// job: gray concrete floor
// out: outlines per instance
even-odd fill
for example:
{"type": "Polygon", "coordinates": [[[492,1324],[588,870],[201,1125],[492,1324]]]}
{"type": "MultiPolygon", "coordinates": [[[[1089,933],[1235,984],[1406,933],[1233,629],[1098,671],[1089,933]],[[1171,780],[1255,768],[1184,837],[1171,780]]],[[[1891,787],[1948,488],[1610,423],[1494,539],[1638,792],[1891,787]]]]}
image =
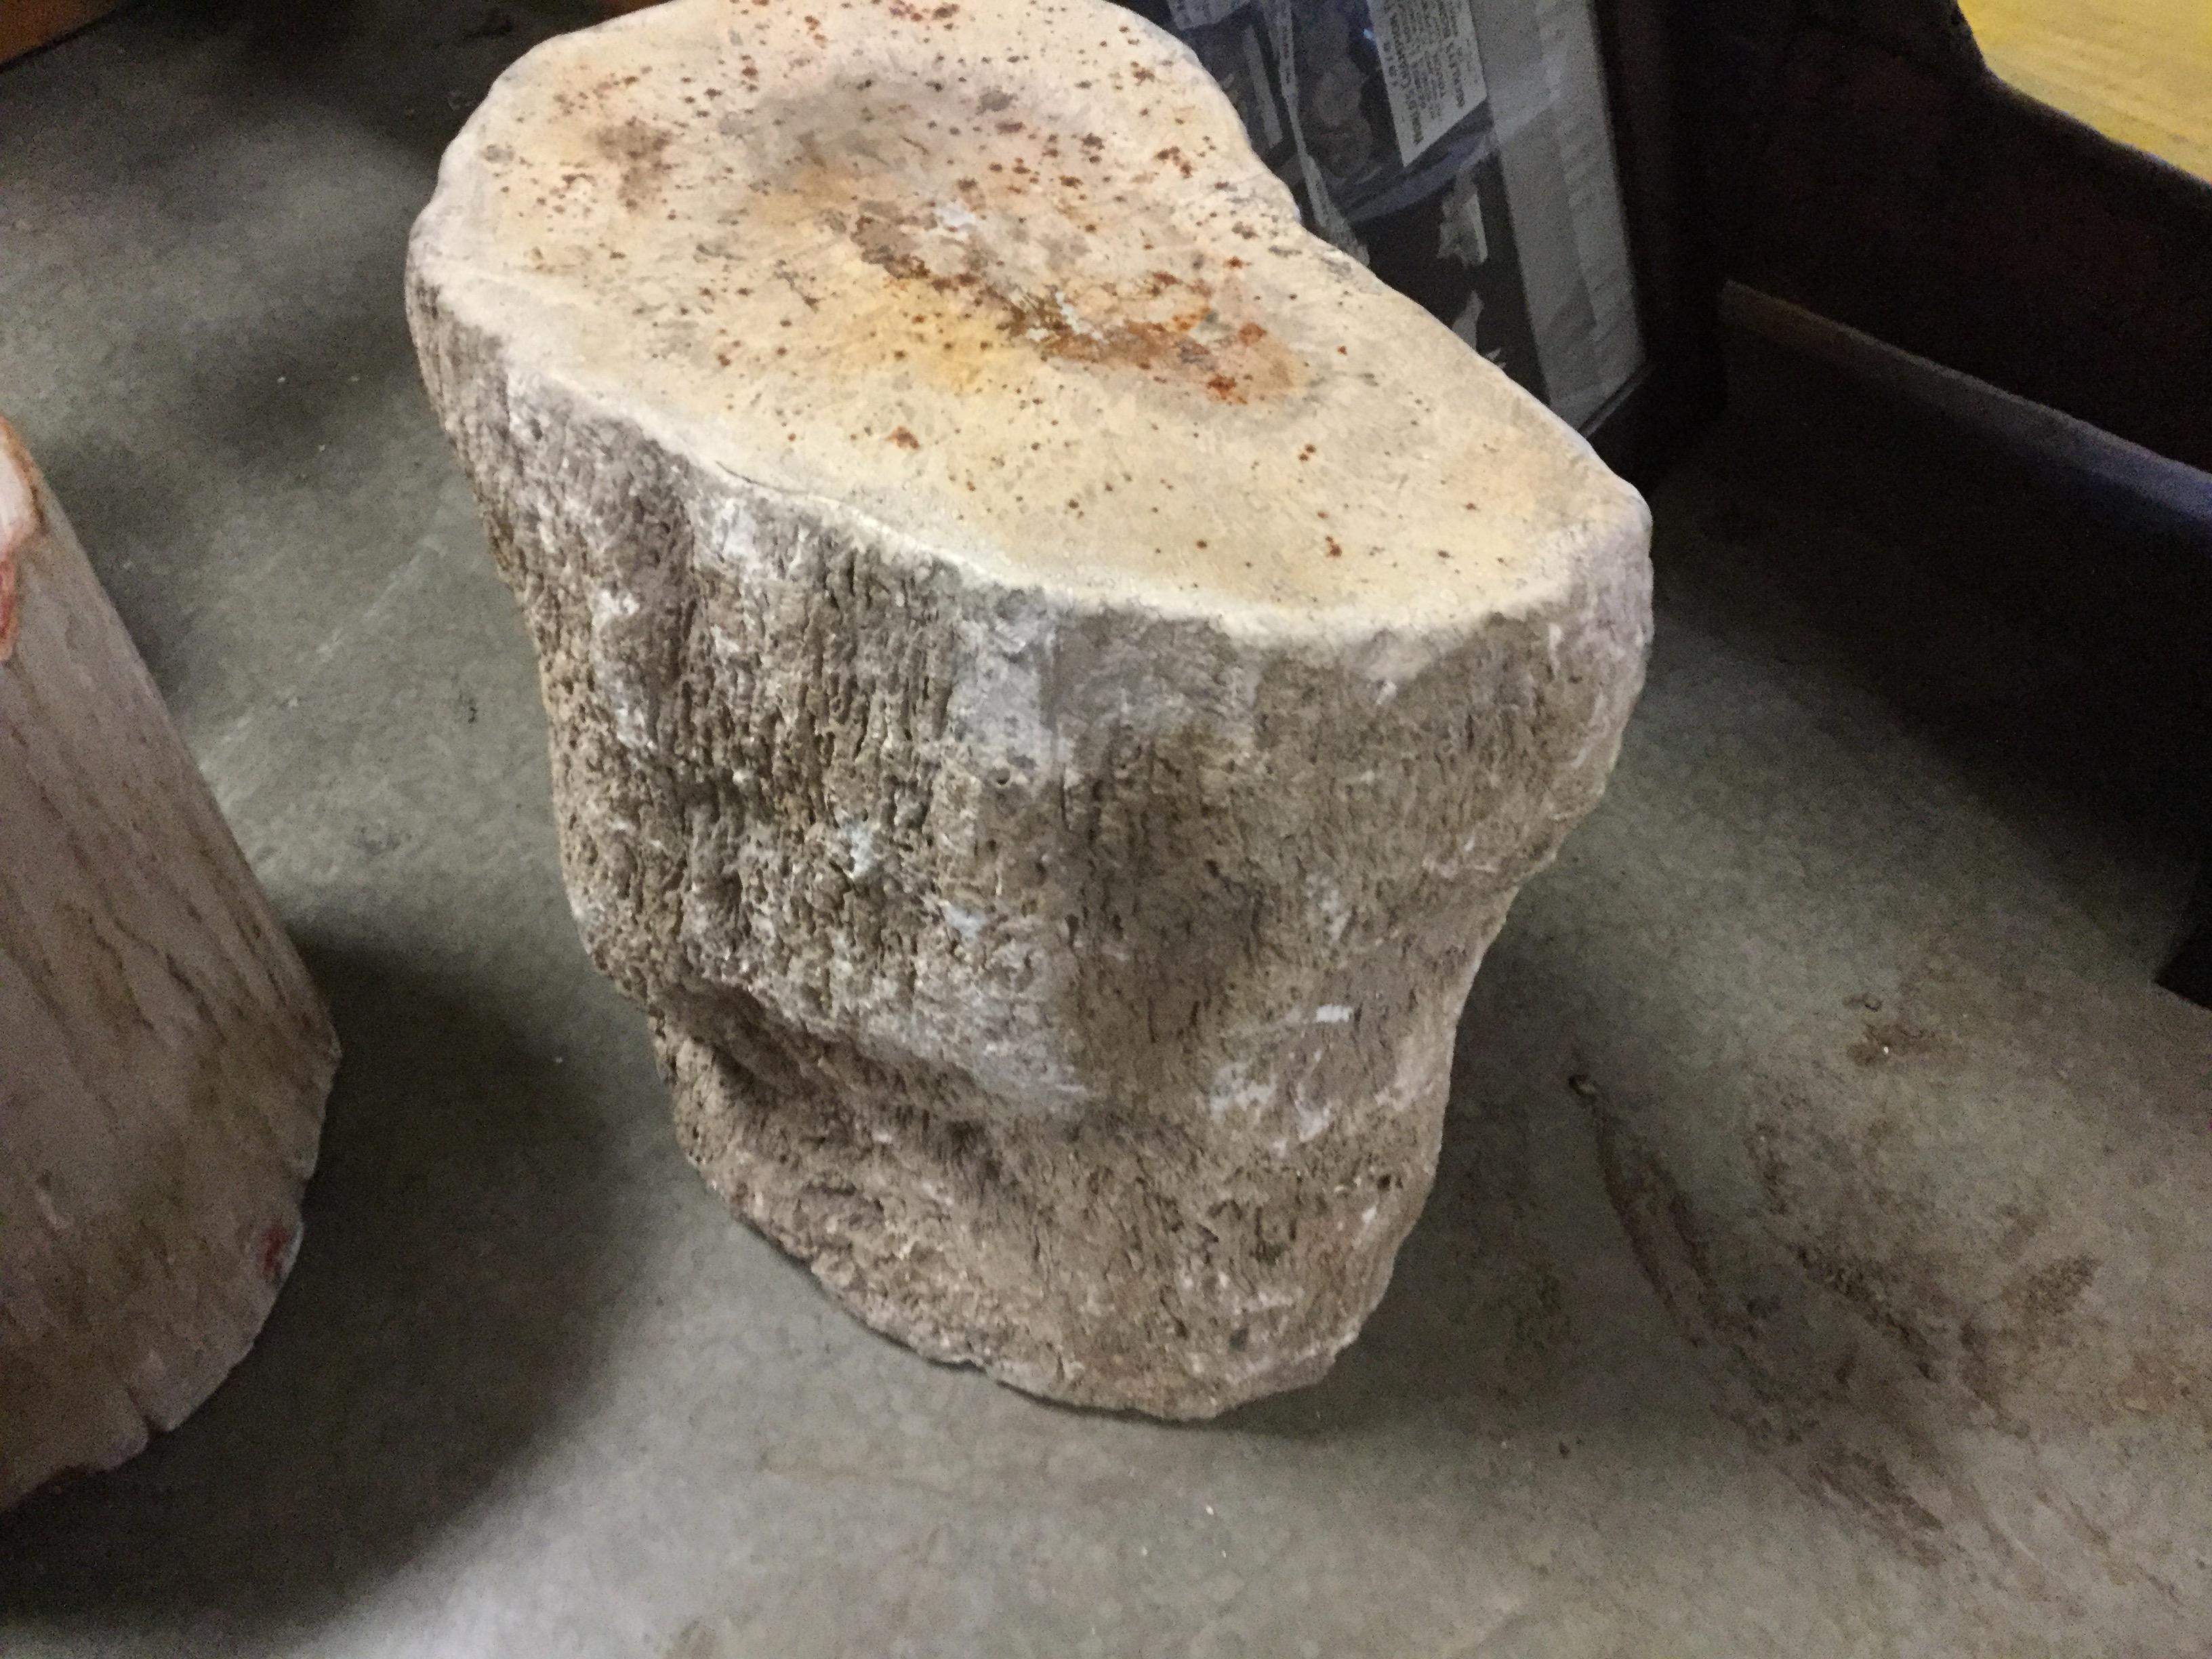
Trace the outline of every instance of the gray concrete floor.
{"type": "Polygon", "coordinates": [[[0,403],[43,460],[261,876],[325,986],[347,1047],[298,1267],[256,1352],[198,1416],[120,1473],[50,1492],[0,1522],[0,1653],[66,1656],[1060,1656],[2172,1655],[2212,1653],[2212,1018],[2151,984],[2189,880],[2188,758],[2152,664],[2107,658],[1990,578],[2039,532],[2002,484],[1953,485],[1911,441],[1865,441],[1752,364],[1736,416],[1658,492],[1661,635],[1650,684],[1607,802],[1517,907],[1468,1007],[1443,1173],[1383,1308],[1323,1385],[1192,1428],[1054,1410],[871,1337],[714,1201],[679,1158],[640,1023],[583,959],[559,888],[530,653],[416,383],[398,298],[402,243],[443,142],[503,61],[578,10],[386,3],[316,11],[149,5],[0,73],[0,403]]]}

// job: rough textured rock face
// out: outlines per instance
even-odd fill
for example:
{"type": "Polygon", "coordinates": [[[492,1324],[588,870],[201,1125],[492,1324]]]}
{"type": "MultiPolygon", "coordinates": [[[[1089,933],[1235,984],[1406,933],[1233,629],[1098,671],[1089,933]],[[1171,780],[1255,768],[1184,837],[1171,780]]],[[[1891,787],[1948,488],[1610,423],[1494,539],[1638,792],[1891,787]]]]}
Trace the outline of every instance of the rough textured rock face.
{"type": "Polygon", "coordinates": [[[453,145],[411,248],[409,305],[427,379],[540,652],[568,887],[594,959],[650,1012],[686,1149],[715,1188],[868,1322],[930,1353],[1060,1400],[1192,1417],[1320,1376],[1378,1298],[1431,1178],[1460,1006],[1515,891],[1598,796],[1640,680],[1648,632],[1647,515],[1579,440],[1420,311],[1310,235],[1194,58],[1104,2],[793,9],[685,0],[543,46],[509,72],[453,145]]]}

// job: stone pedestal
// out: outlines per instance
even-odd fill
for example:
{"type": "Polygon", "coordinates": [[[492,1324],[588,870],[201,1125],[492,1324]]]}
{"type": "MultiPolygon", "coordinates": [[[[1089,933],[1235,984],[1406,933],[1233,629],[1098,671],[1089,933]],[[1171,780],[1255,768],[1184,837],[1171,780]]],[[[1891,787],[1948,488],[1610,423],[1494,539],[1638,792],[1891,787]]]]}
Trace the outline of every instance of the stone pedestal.
{"type": "Polygon", "coordinates": [[[425,374],[539,650],[570,896],[593,958],[650,1013],[686,1149],[716,1188],[874,1327],[1054,1399],[1193,1417],[1320,1376],[1375,1304],[1431,1179],[1461,1002],[1515,892],[1598,797],[1640,680],[1649,629],[1648,515],[1580,440],[1421,311],[1307,233],[1212,82],[1182,46],[1105,2],[793,9],[684,0],[541,46],[508,72],[452,147],[411,247],[408,301],[425,374]]]}

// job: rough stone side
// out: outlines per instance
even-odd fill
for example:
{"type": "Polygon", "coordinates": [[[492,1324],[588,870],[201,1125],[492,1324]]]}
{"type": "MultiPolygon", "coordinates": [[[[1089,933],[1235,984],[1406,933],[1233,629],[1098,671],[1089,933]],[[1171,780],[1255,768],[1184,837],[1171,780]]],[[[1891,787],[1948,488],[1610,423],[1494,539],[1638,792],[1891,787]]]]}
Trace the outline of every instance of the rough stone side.
{"type": "Polygon", "coordinates": [[[1572,593],[1559,615],[1500,618],[1464,639],[1316,643],[997,586],[816,501],[704,472],[635,428],[506,365],[497,343],[457,323],[418,280],[410,302],[430,389],[479,494],[497,561],[523,603],[541,659],[565,866],[574,910],[593,959],[651,1013],[685,1147],[713,1184],[869,1323],[921,1349],[1055,1399],[1192,1417],[1320,1376],[1379,1297],[1432,1176],[1460,1005],[1514,892],[1597,797],[1639,681],[1649,601],[1640,562],[1608,592],[1572,593]]]}

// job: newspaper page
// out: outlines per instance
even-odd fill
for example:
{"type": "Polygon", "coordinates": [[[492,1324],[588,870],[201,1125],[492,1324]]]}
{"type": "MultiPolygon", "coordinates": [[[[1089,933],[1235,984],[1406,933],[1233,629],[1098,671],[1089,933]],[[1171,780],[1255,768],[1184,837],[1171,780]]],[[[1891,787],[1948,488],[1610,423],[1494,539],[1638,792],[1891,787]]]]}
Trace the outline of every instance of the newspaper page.
{"type": "Polygon", "coordinates": [[[1371,27],[1401,159],[1408,164],[1484,102],[1486,95],[1476,31],[1468,0],[1370,0],[1371,27]]]}
{"type": "Polygon", "coordinates": [[[1589,425],[1636,374],[1644,357],[1590,0],[1124,0],[1185,40],[1231,98],[1258,152],[1290,188],[1310,226],[1428,308],[1573,424],[1589,425]]]}

